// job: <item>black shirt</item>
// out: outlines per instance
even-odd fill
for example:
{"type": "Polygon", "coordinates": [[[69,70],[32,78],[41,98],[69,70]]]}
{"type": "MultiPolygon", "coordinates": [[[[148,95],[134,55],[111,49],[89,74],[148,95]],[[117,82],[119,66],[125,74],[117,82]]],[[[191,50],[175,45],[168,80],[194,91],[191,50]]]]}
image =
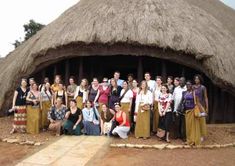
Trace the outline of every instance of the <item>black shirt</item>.
{"type": "Polygon", "coordinates": [[[75,124],[79,118],[79,115],[81,115],[81,111],[78,107],[75,113],[73,115],[70,109],[69,107],[68,111],[70,111],[70,113],[68,119],[69,120],[72,122],[74,123],[72,124],[75,124]]]}
{"type": "Polygon", "coordinates": [[[29,91],[29,89],[25,89],[27,90],[24,92],[21,87],[19,87],[15,90],[19,93],[18,94],[16,98],[15,106],[25,106],[26,104],[26,98],[29,91]]]}

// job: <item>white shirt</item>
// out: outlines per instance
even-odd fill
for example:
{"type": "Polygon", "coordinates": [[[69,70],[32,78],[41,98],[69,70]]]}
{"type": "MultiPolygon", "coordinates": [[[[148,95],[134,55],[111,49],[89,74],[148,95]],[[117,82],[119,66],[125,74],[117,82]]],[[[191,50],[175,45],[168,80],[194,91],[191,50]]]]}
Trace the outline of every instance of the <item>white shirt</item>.
{"type": "MultiPolygon", "coordinates": [[[[121,100],[121,103],[130,103],[132,100],[133,96],[133,92],[129,89],[126,93],[121,100]]],[[[120,95],[120,97],[124,94],[125,90],[123,89],[122,88],[120,95]]]]}
{"type": "Polygon", "coordinates": [[[87,99],[88,93],[87,95],[88,91],[84,89],[80,89],[80,85],[79,87],[78,85],[75,91],[74,99],[76,99],[78,95],[79,89],[83,94],[83,102],[84,104],[87,99]]]}
{"type": "Polygon", "coordinates": [[[148,87],[151,92],[154,92],[155,86],[155,81],[154,80],[151,80],[147,81],[147,83],[148,87]]]}
{"type": "Polygon", "coordinates": [[[183,88],[180,86],[179,86],[175,88],[173,93],[174,107],[174,112],[176,112],[179,105],[181,101],[182,97],[182,93],[187,90],[186,86],[183,87],[183,88]]]}
{"type": "Polygon", "coordinates": [[[154,93],[154,100],[157,101],[158,101],[159,97],[161,93],[161,85],[160,87],[156,86],[154,93]]]}
{"type": "Polygon", "coordinates": [[[136,114],[138,112],[139,104],[141,103],[146,104],[150,104],[150,106],[153,102],[153,96],[152,92],[148,90],[146,94],[138,93],[136,99],[136,103],[135,110],[136,114]]]}

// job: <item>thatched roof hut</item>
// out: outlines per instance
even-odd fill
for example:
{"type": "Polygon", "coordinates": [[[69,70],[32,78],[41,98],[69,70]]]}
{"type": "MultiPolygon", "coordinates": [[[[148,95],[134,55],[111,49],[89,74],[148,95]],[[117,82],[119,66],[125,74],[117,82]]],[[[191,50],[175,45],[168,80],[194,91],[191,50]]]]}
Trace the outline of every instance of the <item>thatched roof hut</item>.
{"type": "Polygon", "coordinates": [[[224,89],[228,89],[235,95],[235,74],[234,70],[235,60],[235,11],[216,0],[115,0],[81,0],[80,2],[66,11],[57,19],[48,25],[30,39],[8,55],[1,64],[0,82],[0,109],[3,105],[5,100],[8,96],[9,92],[15,88],[18,80],[23,76],[27,76],[36,71],[58,60],[76,56],[105,55],[146,55],[170,60],[199,70],[206,74],[215,84],[224,89]]]}

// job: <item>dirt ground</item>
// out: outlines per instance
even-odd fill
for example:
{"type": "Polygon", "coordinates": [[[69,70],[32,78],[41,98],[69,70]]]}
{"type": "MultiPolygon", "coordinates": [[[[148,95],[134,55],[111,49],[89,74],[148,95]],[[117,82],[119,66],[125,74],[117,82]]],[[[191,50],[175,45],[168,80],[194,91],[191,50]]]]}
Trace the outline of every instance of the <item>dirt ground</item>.
{"type": "Polygon", "coordinates": [[[109,148],[103,152],[100,153],[93,157],[87,165],[92,166],[94,165],[99,166],[143,166],[141,165],[148,166],[152,166],[156,165],[163,166],[235,166],[235,148],[212,149],[186,149],[166,150],[144,149],[138,149],[116,148],[109,148]]]}
{"type": "MultiPolygon", "coordinates": [[[[173,166],[182,165],[210,165],[217,166],[215,165],[231,166],[235,165],[235,148],[209,149],[185,149],[167,150],[145,149],[137,149],[117,148],[113,148],[107,147],[94,156],[87,165],[103,165],[101,166],[116,165],[154,165],[158,164],[163,165],[175,165],[173,166]]],[[[11,135],[9,134],[11,127],[12,117],[6,117],[4,118],[0,118],[0,160],[0,165],[9,166],[14,165],[23,159],[29,156],[50,144],[59,139],[48,132],[42,132],[39,134],[34,135],[30,134],[22,134],[18,133],[11,135]],[[24,145],[6,143],[1,141],[1,140],[5,138],[11,138],[18,139],[22,141],[31,141],[40,142],[44,144],[40,146],[24,145]]],[[[204,144],[222,144],[231,143],[235,142],[235,124],[228,124],[224,125],[208,125],[208,136],[204,144]]],[[[153,136],[153,137],[147,140],[139,139],[135,139],[132,134],[128,139],[124,140],[117,138],[112,139],[111,143],[123,143],[146,144],[158,144],[163,143],[153,136]]],[[[181,140],[172,140],[172,144],[182,144],[181,140]]]]}

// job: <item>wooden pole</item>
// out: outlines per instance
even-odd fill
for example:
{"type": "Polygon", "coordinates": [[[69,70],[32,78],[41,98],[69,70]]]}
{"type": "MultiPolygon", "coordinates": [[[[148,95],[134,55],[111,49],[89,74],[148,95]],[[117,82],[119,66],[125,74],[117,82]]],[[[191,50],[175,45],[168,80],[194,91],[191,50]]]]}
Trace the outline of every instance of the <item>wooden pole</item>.
{"type": "Polygon", "coordinates": [[[141,82],[143,79],[143,70],[142,57],[138,57],[138,63],[137,72],[137,76],[138,82],[141,82]]]}
{"type": "Polygon", "coordinates": [[[64,76],[65,80],[65,84],[67,87],[69,78],[70,75],[70,71],[69,60],[68,58],[65,62],[65,78],[64,76]]]}
{"type": "Polygon", "coordinates": [[[161,65],[162,69],[161,73],[163,82],[166,82],[167,72],[165,59],[164,61],[163,59],[161,64],[163,65],[161,65]]]}
{"type": "Polygon", "coordinates": [[[83,57],[80,57],[79,60],[79,77],[78,75],[79,81],[78,79],[79,83],[83,77],[83,57]]]}

